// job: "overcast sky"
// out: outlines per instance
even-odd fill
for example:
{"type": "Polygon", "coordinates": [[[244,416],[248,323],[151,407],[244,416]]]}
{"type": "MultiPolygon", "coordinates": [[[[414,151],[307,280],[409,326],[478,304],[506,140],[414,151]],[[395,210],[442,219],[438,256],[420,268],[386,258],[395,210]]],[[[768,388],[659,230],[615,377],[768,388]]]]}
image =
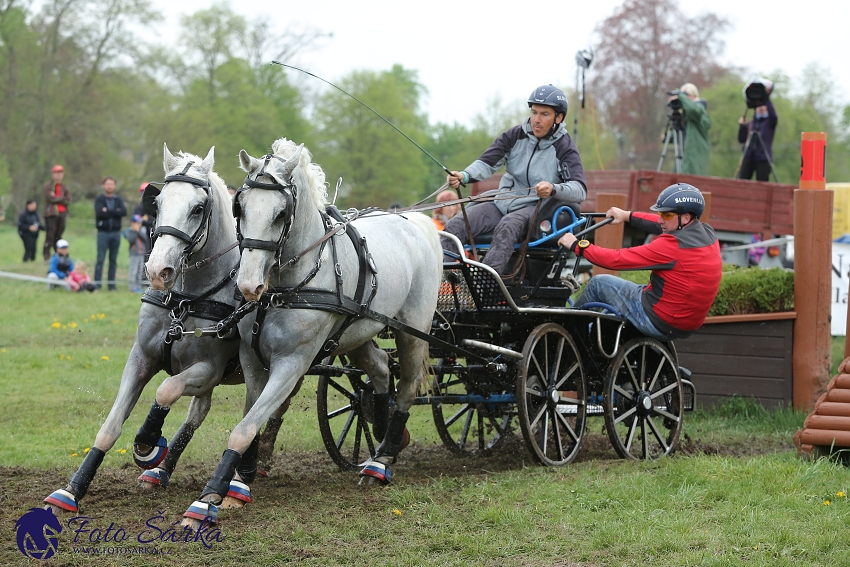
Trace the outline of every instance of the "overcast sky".
{"type": "MultiPolygon", "coordinates": [[[[319,0],[286,3],[269,0],[240,0],[231,4],[235,11],[251,19],[258,15],[271,19],[279,30],[296,21],[334,34],[319,50],[300,55],[295,64],[333,83],[354,69],[388,70],[395,62],[416,71],[429,93],[423,104],[431,122],[468,123],[496,95],[505,103],[516,101],[519,106],[536,85],[551,83],[565,89],[575,86],[576,77],[575,52],[593,45],[597,38],[593,30],[623,2],[616,0],[563,1],[542,3],[427,0],[418,4],[382,1],[319,0]]],[[[814,0],[770,3],[735,0],[679,0],[680,7],[690,17],[708,10],[731,20],[732,28],[724,37],[727,45],[721,61],[770,78],[770,72],[779,69],[795,79],[807,63],[816,62],[830,70],[844,104],[850,102],[850,41],[846,32],[850,16],[850,3],[845,0],[814,0]]],[[[154,0],[166,16],[162,31],[170,35],[177,32],[180,15],[211,6],[211,0],[184,0],[180,3],[154,0]]],[[[330,88],[315,79],[307,76],[302,79],[315,87],[330,88]]]]}

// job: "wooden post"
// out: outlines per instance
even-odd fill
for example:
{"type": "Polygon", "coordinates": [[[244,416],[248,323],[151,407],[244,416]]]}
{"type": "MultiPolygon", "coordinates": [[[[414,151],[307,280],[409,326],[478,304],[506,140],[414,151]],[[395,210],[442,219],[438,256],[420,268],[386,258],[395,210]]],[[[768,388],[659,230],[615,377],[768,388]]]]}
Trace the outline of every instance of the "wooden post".
{"type": "Polygon", "coordinates": [[[833,195],[831,191],[798,189],[794,191],[795,276],[795,309],[797,316],[794,326],[793,361],[793,404],[796,409],[809,411],[813,408],[818,397],[825,389],[829,379],[831,344],[830,316],[831,308],[831,250],[833,195]]]}
{"type": "MultiPolygon", "coordinates": [[[[617,225],[609,224],[594,232],[594,244],[611,249],[621,249],[623,244],[624,224],[617,225]]],[[[612,207],[617,207],[625,210],[627,206],[627,195],[616,193],[599,193],[597,196],[597,212],[606,212],[612,207]]],[[[607,269],[597,266],[593,266],[593,276],[603,274],[618,275],[620,271],[607,269]]]]}
{"type": "Polygon", "coordinates": [[[705,201],[705,208],[703,214],[700,219],[701,222],[710,224],[711,212],[711,192],[707,192],[701,191],[702,194],[705,201]]]}

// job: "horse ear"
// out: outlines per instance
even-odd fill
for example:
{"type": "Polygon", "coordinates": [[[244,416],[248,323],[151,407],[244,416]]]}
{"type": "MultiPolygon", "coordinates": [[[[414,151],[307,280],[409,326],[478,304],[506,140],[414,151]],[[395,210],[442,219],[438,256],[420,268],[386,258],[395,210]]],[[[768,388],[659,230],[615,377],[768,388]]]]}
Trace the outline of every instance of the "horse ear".
{"type": "Polygon", "coordinates": [[[243,171],[250,173],[255,170],[259,168],[261,164],[260,160],[258,160],[249,155],[243,148],[239,154],[240,162],[240,166],[243,171]]]}
{"type": "Polygon", "coordinates": [[[166,143],[164,143],[163,166],[165,174],[177,167],[178,161],[172,154],[169,150],[166,143]]]}
{"type": "Polygon", "coordinates": [[[215,147],[213,145],[209,151],[207,155],[199,166],[201,170],[208,174],[213,170],[214,164],[214,151],[215,147]]]}
{"type": "Polygon", "coordinates": [[[289,174],[296,168],[300,161],[301,154],[304,147],[303,143],[298,146],[293,154],[285,163],[283,167],[286,174],[289,174]]]}

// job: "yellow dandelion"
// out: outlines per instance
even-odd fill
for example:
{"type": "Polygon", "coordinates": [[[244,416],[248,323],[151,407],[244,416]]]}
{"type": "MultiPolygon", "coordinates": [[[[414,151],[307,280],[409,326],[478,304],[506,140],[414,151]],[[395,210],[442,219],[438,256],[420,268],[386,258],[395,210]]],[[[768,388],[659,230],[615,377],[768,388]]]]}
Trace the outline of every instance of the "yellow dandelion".
{"type": "Polygon", "coordinates": [[[71,359],[72,361],[72,357],[69,355],[65,358],[70,361],[71,359]]]}
{"type": "Polygon", "coordinates": [[[65,356],[64,354],[60,354],[59,356],[59,360],[64,360],[65,356]]]}
{"type": "Polygon", "coordinates": [[[90,322],[89,321],[89,320],[87,317],[85,320],[84,318],[84,323],[90,322]]]}
{"type": "Polygon", "coordinates": [[[116,451],[120,454],[126,454],[127,450],[125,449],[119,449],[116,451]]]}
{"type": "Polygon", "coordinates": [[[6,352],[6,348],[2,348],[1,350],[0,348],[0,353],[4,353],[6,352]]]}
{"type": "Polygon", "coordinates": [[[829,506],[830,504],[830,500],[825,500],[824,503],[824,505],[829,506]]]}
{"type": "Polygon", "coordinates": [[[105,318],[105,314],[104,313],[100,313],[97,315],[98,319],[103,319],[105,318]]]}
{"type": "Polygon", "coordinates": [[[67,329],[67,325],[62,325],[61,329],[62,328],[63,329],[67,329]]]}
{"type": "Polygon", "coordinates": [[[398,516],[402,515],[402,511],[398,509],[394,509],[392,513],[398,516]]]}
{"type": "Polygon", "coordinates": [[[101,360],[108,361],[109,359],[109,357],[105,355],[103,355],[102,357],[101,355],[101,360]]]}
{"type": "Polygon", "coordinates": [[[97,315],[93,314],[92,314],[90,318],[93,320],[95,320],[97,317],[97,315]]]}
{"type": "Polygon", "coordinates": [[[72,328],[76,328],[77,327],[77,323],[75,322],[71,322],[67,325],[72,328]]]}
{"type": "Polygon", "coordinates": [[[57,329],[61,327],[61,323],[57,321],[56,321],[52,323],[51,327],[53,328],[57,328],[57,329]]]}
{"type": "Polygon", "coordinates": [[[73,457],[77,457],[78,455],[78,453],[77,452],[74,452],[70,453],[70,456],[73,457]]]}
{"type": "Polygon", "coordinates": [[[836,496],[840,498],[845,498],[846,495],[844,491],[840,491],[836,493],[836,496]]]}
{"type": "Polygon", "coordinates": [[[83,452],[86,453],[88,453],[90,450],[90,448],[88,447],[86,447],[83,452]]]}

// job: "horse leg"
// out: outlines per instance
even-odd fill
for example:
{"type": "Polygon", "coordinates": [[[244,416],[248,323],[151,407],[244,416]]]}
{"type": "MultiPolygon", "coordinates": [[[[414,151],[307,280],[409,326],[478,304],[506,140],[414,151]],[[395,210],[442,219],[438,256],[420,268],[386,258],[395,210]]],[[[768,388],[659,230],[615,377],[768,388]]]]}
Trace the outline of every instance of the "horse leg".
{"type": "Polygon", "coordinates": [[[85,495],[107,451],[111,449],[120,436],[123,424],[136,404],[145,385],[159,369],[153,366],[154,362],[143,355],[140,347],[134,345],[123,371],[118,393],[108,416],[98,433],[94,443],[80,466],[64,489],[56,490],[44,500],[48,509],[58,516],[62,511],[79,512],[78,503],[85,495]]]}
{"type": "Polygon", "coordinates": [[[375,392],[373,396],[373,432],[375,439],[379,442],[384,440],[390,418],[390,407],[391,393],[389,392],[390,384],[389,355],[382,349],[376,346],[374,342],[370,341],[348,352],[348,355],[353,365],[362,370],[368,375],[375,388],[375,392]]]}
{"type": "Polygon", "coordinates": [[[189,395],[208,394],[210,390],[217,382],[215,368],[206,361],[195,363],[182,372],[169,377],[157,389],[155,400],[145,421],[137,433],[134,442],[133,459],[139,467],[146,470],[155,468],[167,457],[168,447],[166,440],[162,435],[162,428],[164,421],[170,410],[170,406],[190,389],[189,395]]]}
{"type": "Polygon", "coordinates": [[[193,502],[184,514],[182,524],[196,530],[205,522],[213,524],[218,523],[218,511],[227,495],[231,492],[234,478],[238,468],[243,468],[246,472],[251,468],[249,451],[257,436],[261,425],[267,421],[272,415],[292,394],[299,381],[298,379],[287,379],[288,376],[302,376],[309,365],[309,360],[300,355],[274,360],[269,380],[264,384],[263,376],[256,372],[257,364],[243,364],[246,381],[246,407],[250,407],[244,418],[233,430],[229,439],[228,445],[216,470],[210,480],[204,488],[199,499],[193,502]],[[242,467],[242,456],[247,455],[246,465],[242,467]]]}
{"type": "Polygon", "coordinates": [[[167,487],[171,476],[179,459],[195,432],[207,415],[211,406],[211,393],[203,396],[196,396],[192,398],[187,414],[186,420],[178,429],[168,447],[166,456],[161,465],[143,472],[138,479],[141,488],[147,489],[159,486],[163,488],[167,487]]]}
{"type": "Polygon", "coordinates": [[[399,332],[396,337],[401,372],[397,386],[396,401],[396,409],[391,415],[385,436],[376,450],[376,457],[366,464],[360,473],[362,482],[367,476],[369,484],[376,482],[390,484],[392,477],[392,472],[388,465],[394,463],[399,453],[409,443],[409,434],[406,428],[410,408],[413,404],[419,384],[428,371],[426,366],[428,351],[428,346],[426,342],[399,332]]]}
{"type": "Polygon", "coordinates": [[[259,437],[258,468],[258,473],[262,476],[268,476],[268,469],[269,469],[278,433],[282,424],[282,417],[288,409],[294,396],[299,392],[303,382],[303,375],[296,385],[292,393],[280,407],[274,413],[267,422],[265,427],[259,437]]]}

